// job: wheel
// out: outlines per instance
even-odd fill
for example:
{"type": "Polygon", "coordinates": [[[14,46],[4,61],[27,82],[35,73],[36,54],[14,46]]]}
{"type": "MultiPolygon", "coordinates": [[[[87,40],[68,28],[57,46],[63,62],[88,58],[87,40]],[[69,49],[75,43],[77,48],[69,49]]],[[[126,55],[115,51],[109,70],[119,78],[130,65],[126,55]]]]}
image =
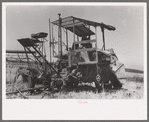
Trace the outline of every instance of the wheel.
{"type": "Polygon", "coordinates": [[[62,86],[61,81],[52,81],[50,87],[51,85],[51,90],[53,93],[57,91],[57,92],[60,91],[60,90],[62,86]]]}
{"type": "Polygon", "coordinates": [[[122,83],[118,80],[117,76],[113,73],[110,77],[110,81],[111,81],[114,87],[114,89],[120,89],[122,87],[122,83]]]}
{"type": "Polygon", "coordinates": [[[95,85],[98,91],[98,92],[103,89],[103,85],[101,76],[98,74],[97,74],[96,78],[95,85]]]}
{"type": "Polygon", "coordinates": [[[56,86],[55,85],[55,81],[52,81],[50,85],[51,87],[51,92],[54,93],[55,91],[56,86]]]}
{"type": "Polygon", "coordinates": [[[79,82],[80,81],[76,81],[74,84],[75,89],[77,86],[78,86],[79,82]]]}
{"type": "Polygon", "coordinates": [[[109,85],[109,77],[110,73],[108,72],[110,72],[108,67],[107,66],[103,66],[102,69],[100,68],[99,67],[100,71],[99,69],[99,74],[97,74],[96,79],[96,87],[99,89],[97,90],[101,90],[108,89],[109,85]]]}
{"type": "Polygon", "coordinates": [[[72,88],[73,87],[73,83],[69,82],[67,82],[67,86],[68,88],[72,88]]]}
{"type": "Polygon", "coordinates": [[[116,75],[113,71],[109,66],[106,66],[102,69],[101,76],[104,84],[108,84],[109,86],[109,81],[111,81],[111,83],[115,88],[119,88],[118,89],[122,87],[122,86],[116,75]]]}

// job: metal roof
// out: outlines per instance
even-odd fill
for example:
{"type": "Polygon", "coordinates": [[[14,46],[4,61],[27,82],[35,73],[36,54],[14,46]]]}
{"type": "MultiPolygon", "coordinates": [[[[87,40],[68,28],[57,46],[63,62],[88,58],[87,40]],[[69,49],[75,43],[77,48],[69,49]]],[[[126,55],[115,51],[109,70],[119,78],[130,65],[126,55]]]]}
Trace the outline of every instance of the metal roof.
{"type": "MultiPolygon", "coordinates": [[[[116,28],[112,26],[104,24],[105,23],[100,23],[87,20],[71,16],[64,18],[61,19],[61,25],[62,27],[67,29],[71,31],[72,33],[73,31],[73,26],[75,26],[75,34],[79,36],[83,36],[94,35],[95,33],[90,30],[87,26],[87,25],[96,27],[99,26],[106,29],[111,30],[115,30],[116,28]]],[[[55,21],[51,22],[56,25],[59,25],[59,20],[57,20],[55,21]]]]}
{"type": "MultiPolygon", "coordinates": [[[[88,28],[82,24],[83,25],[76,25],[75,28],[75,34],[81,37],[85,36],[94,35],[96,34],[88,28]]],[[[67,27],[68,30],[72,32],[73,32],[73,27],[67,27]]]]}

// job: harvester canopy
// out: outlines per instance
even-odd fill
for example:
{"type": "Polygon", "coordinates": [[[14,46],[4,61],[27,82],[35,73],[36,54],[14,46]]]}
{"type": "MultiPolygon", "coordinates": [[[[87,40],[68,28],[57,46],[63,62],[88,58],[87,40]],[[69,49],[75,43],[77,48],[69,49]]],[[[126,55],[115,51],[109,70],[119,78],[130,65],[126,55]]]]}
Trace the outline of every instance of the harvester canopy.
{"type": "MultiPolygon", "coordinates": [[[[87,26],[88,24],[88,26],[92,26],[96,27],[99,26],[106,29],[111,30],[115,30],[116,28],[112,26],[104,24],[105,23],[100,23],[87,20],[78,18],[71,16],[61,19],[61,27],[65,28],[71,31],[72,33],[73,31],[73,26],[75,29],[75,33],[76,35],[81,37],[86,36],[95,35],[95,33],[90,30],[87,26]]],[[[58,26],[59,26],[59,20],[55,20],[57,21],[53,21],[52,23],[58,26]]]]}

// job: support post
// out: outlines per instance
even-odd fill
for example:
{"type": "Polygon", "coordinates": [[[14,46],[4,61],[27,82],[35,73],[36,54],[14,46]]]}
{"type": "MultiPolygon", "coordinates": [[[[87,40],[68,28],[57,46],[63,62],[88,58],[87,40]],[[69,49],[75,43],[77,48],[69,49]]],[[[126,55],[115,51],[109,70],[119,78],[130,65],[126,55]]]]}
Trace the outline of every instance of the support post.
{"type": "Polygon", "coordinates": [[[79,36],[77,36],[77,41],[79,41],[79,36]]]}
{"type": "MultiPolygon", "coordinates": [[[[74,21],[74,17],[73,19],[73,40],[75,43],[75,28],[74,21]]],[[[74,46],[74,51],[75,49],[75,44],[74,46]]]]}
{"type": "Polygon", "coordinates": [[[52,34],[51,32],[52,36],[52,48],[51,46],[53,55],[54,57],[54,42],[53,29],[53,23],[52,25],[52,34]]]}
{"type": "Polygon", "coordinates": [[[66,28],[66,39],[67,51],[68,49],[68,32],[66,28]]]}
{"type": "MultiPolygon", "coordinates": [[[[89,32],[89,41],[90,39],[90,30],[89,32]]],[[[90,24],[89,26],[89,31],[90,29],[90,24]]]]}
{"type": "MultiPolygon", "coordinates": [[[[43,60],[42,67],[45,72],[44,64],[45,65],[44,52],[44,48],[43,50],[44,46],[44,42],[42,42],[42,58],[43,60]]],[[[42,37],[41,40],[42,41],[43,41],[42,37]]]]}
{"type": "MultiPolygon", "coordinates": [[[[73,17],[73,31],[74,41],[75,43],[75,19],[73,17]]],[[[78,65],[78,62],[77,53],[75,51],[76,59],[77,61],[76,61],[78,65]]],[[[76,50],[76,46],[74,42],[74,50],[76,50]]]]}
{"type": "Polygon", "coordinates": [[[71,61],[71,51],[69,50],[68,43],[68,30],[66,28],[66,42],[68,54],[68,63],[69,69],[67,69],[69,72],[70,74],[71,61]]]}
{"type": "Polygon", "coordinates": [[[97,27],[95,27],[95,33],[96,43],[95,47],[96,45],[96,59],[97,63],[96,65],[97,71],[97,75],[98,73],[98,56],[97,43],[97,27]]]}
{"type": "Polygon", "coordinates": [[[103,39],[103,48],[105,51],[105,41],[104,32],[104,28],[102,26],[101,28],[103,39]]]}
{"type": "Polygon", "coordinates": [[[49,43],[50,53],[50,64],[52,59],[51,58],[52,58],[51,51],[51,31],[50,22],[50,18],[49,21],[49,43]]]}
{"type": "Polygon", "coordinates": [[[58,39],[59,45],[59,58],[61,61],[62,57],[62,39],[61,26],[61,20],[60,15],[62,14],[58,14],[59,16],[59,29],[58,33],[59,31],[58,35],[59,39],[58,37],[59,41],[58,39]]]}

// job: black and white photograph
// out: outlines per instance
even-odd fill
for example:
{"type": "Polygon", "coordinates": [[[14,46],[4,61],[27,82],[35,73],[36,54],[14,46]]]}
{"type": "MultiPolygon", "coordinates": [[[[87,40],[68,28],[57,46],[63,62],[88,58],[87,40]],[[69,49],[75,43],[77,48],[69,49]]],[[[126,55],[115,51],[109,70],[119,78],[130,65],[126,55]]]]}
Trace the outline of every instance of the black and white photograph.
{"type": "Polygon", "coordinates": [[[91,3],[87,2],[81,3],[54,3],[50,2],[17,3],[13,2],[9,3],[6,2],[2,4],[2,28],[3,70],[3,82],[2,80],[3,92],[4,114],[3,118],[10,120],[12,119],[21,120],[35,119],[42,120],[51,120],[68,119],[83,120],[87,119],[91,120],[114,119],[147,119],[147,100],[147,27],[147,4],[143,2],[141,3],[91,3]],[[35,114],[23,117],[23,113],[20,114],[22,106],[22,112],[29,113],[39,110],[38,114],[35,114]],[[48,116],[47,111],[53,111],[54,115],[48,116]],[[120,111],[131,108],[129,112],[120,111]],[[60,116],[56,116],[56,111],[60,114],[65,114],[60,116]],[[112,115],[108,112],[115,111],[117,112],[112,115]],[[71,105],[74,111],[71,114],[71,105]],[[15,109],[19,112],[14,113],[15,109]],[[86,115],[81,112],[85,111],[86,115]],[[67,112],[62,112],[66,110],[67,112]]]}

